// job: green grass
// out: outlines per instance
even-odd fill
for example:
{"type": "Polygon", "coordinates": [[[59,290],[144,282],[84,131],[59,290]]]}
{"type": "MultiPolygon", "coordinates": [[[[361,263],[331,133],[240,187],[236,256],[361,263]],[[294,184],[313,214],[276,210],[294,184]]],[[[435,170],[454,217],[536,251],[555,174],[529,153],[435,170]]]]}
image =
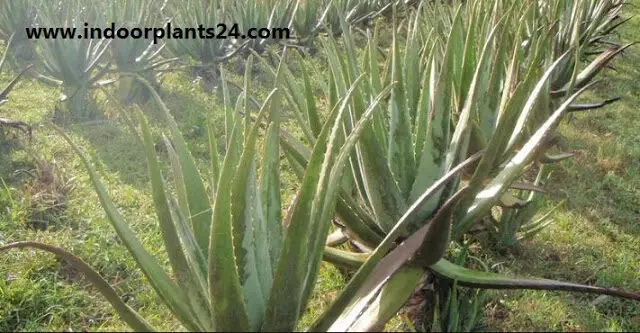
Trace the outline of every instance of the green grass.
{"type": "MultiPolygon", "coordinates": [[[[550,208],[566,198],[569,202],[554,214],[555,224],[511,254],[491,254],[484,257],[495,271],[527,276],[536,276],[640,291],[640,121],[637,110],[640,106],[640,50],[635,46],[615,63],[617,71],[606,71],[603,82],[587,97],[594,100],[620,96],[622,101],[606,108],[578,115],[573,123],[563,123],[562,132],[567,137],[566,149],[578,152],[577,157],[554,167],[553,188],[546,205],[550,208]]],[[[31,81],[24,81],[0,110],[0,116],[25,121],[36,126],[32,142],[21,136],[0,142],[0,177],[6,184],[0,183],[0,244],[23,240],[35,240],[58,245],[78,255],[99,271],[127,301],[156,327],[171,330],[179,328],[118,240],[97,199],[84,168],[66,143],[50,129],[42,127],[54,106],[59,92],[31,81]],[[76,177],[62,219],[53,219],[45,232],[28,228],[31,208],[25,186],[37,186],[39,182],[15,170],[34,170],[34,158],[21,145],[40,155],[43,160],[55,164],[57,173],[66,179],[76,177]]],[[[33,330],[120,330],[127,329],[106,301],[78,274],[52,256],[32,251],[13,251],[0,256],[0,331],[33,330]]],[[[484,312],[484,322],[492,330],[640,330],[640,304],[600,297],[594,305],[595,296],[550,292],[518,291],[491,291],[484,312]]],[[[167,263],[153,209],[142,148],[126,127],[114,124],[68,126],[66,130],[91,157],[115,202],[148,249],[163,263],[167,263]]],[[[204,93],[185,73],[174,73],[164,78],[165,99],[181,126],[197,159],[204,165],[207,159],[205,118],[209,115],[221,117],[220,100],[213,94],[204,93]]],[[[329,264],[324,264],[312,303],[299,327],[306,327],[330,302],[344,282],[344,276],[329,264]]],[[[640,18],[634,18],[621,29],[622,41],[640,40],[640,18]]],[[[159,141],[164,126],[151,102],[144,110],[154,125],[153,131],[159,141]]],[[[295,177],[285,171],[283,204],[287,205],[296,187],[295,177]]],[[[97,92],[102,108],[109,114],[117,114],[116,107],[97,92]]],[[[267,94],[270,84],[256,84],[260,97],[267,94]]],[[[626,15],[640,14],[640,9],[628,5],[626,15]]],[[[403,328],[401,319],[396,319],[387,328],[403,328]]],[[[310,61],[321,73],[322,67],[316,59],[310,61]]],[[[242,69],[238,68],[233,77],[238,82],[242,69]]],[[[8,82],[9,76],[2,75],[0,82],[8,82]]],[[[640,0],[633,0],[631,5],[640,6],[640,0]]],[[[222,132],[222,121],[217,128],[222,132]]]]}

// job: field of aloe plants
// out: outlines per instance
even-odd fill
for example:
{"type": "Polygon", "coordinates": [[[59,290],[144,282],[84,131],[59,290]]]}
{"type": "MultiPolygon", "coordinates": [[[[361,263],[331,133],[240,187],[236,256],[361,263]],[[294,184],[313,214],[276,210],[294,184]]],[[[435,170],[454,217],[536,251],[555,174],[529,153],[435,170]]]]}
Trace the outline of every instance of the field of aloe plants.
{"type": "Polygon", "coordinates": [[[638,0],[478,0],[456,1],[370,0],[206,0],[63,0],[1,0],[0,5],[0,104],[0,331],[80,330],[277,331],[333,331],[640,330],[640,175],[640,73],[634,39],[638,37],[638,0]],[[86,21],[93,26],[160,27],[169,22],[178,27],[236,25],[245,31],[250,28],[289,28],[291,39],[165,39],[157,43],[143,39],[27,39],[24,27],[82,27],[86,21]]]}

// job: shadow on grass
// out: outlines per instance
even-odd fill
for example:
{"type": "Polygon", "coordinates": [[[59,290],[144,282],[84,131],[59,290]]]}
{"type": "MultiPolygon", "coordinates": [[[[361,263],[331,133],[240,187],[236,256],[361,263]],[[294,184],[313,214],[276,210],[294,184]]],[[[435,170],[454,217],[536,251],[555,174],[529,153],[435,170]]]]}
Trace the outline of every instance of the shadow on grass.
{"type": "MultiPolygon", "coordinates": [[[[121,120],[117,122],[101,122],[96,124],[71,126],[71,130],[89,142],[95,150],[98,158],[108,169],[118,174],[121,181],[137,188],[147,187],[149,183],[144,146],[121,120]]],[[[163,100],[171,112],[188,144],[194,158],[200,163],[208,163],[209,157],[207,142],[207,117],[212,116],[217,119],[224,116],[220,108],[215,105],[213,93],[204,93],[198,85],[190,81],[183,75],[173,75],[168,78],[161,95],[163,100]]],[[[155,101],[151,100],[141,107],[150,124],[158,153],[162,160],[166,156],[161,138],[162,134],[170,136],[163,113],[155,101]]],[[[111,102],[105,106],[107,113],[117,114],[117,110],[112,110],[111,102]]],[[[222,134],[223,130],[223,120],[217,121],[216,129],[222,134]]]]}
{"type": "Polygon", "coordinates": [[[90,143],[96,153],[100,163],[105,165],[111,171],[116,173],[121,181],[138,188],[147,186],[149,181],[144,151],[142,144],[128,131],[123,126],[116,123],[101,123],[94,125],[77,125],[72,127],[72,131],[90,143]]]}

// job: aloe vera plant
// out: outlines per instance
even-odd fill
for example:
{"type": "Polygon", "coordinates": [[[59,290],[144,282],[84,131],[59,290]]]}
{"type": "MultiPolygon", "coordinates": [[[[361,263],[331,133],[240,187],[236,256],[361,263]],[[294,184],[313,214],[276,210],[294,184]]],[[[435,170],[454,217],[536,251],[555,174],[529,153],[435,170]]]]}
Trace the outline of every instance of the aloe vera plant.
{"type": "MultiPolygon", "coordinates": [[[[244,45],[241,41],[229,38],[223,39],[192,39],[170,39],[166,38],[165,42],[172,57],[187,57],[189,62],[193,69],[194,74],[202,78],[206,90],[210,90],[217,79],[216,69],[218,64],[232,57],[242,50],[244,45]]],[[[228,24],[227,17],[227,0],[195,1],[196,0],[180,1],[167,1],[167,5],[163,8],[163,12],[173,26],[182,28],[202,26],[215,29],[216,34],[220,32],[218,24],[228,24]]]]}
{"type": "MultiPolygon", "coordinates": [[[[174,61],[176,58],[162,59],[162,51],[165,45],[162,41],[155,44],[152,40],[129,38],[127,39],[114,39],[110,46],[111,53],[118,72],[123,73],[135,73],[144,77],[147,81],[151,82],[157,91],[160,87],[157,78],[162,67],[174,61]]],[[[148,1],[139,1],[123,0],[111,2],[105,10],[109,13],[107,22],[115,22],[117,27],[138,28],[159,26],[161,19],[160,12],[156,2],[148,1]]],[[[144,103],[150,98],[150,93],[144,84],[136,81],[134,76],[121,76],[118,82],[118,88],[120,100],[123,104],[129,104],[133,102],[144,103]]]]}
{"type": "MultiPolygon", "coordinates": [[[[87,157],[62,130],[58,129],[84,162],[106,213],[120,238],[160,297],[188,330],[203,331],[293,330],[314,286],[337,195],[335,184],[358,137],[373,114],[378,103],[385,95],[385,91],[371,102],[365,114],[344,141],[338,141],[341,121],[352,95],[347,92],[341,99],[341,106],[331,109],[327,124],[321,130],[318,143],[314,146],[304,178],[294,204],[281,216],[279,168],[279,144],[280,94],[276,88],[269,95],[257,114],[249,116],[252,110],[246,109],[248,95],[236,103],[241,110],[234,109],[226,97],[226,138],[224,155],[218,155],[216,136],[211,123],[209,135],[211,159],[211,175],[200,174],[173,117],[158,95],[147,83],[164,114],[171,133],[171,144],[166,138],[175,190],[175,197],[169,194],[155,154],[154,143],[144,116],[138,114],[152,185],[154,205],[174,279],[147,251],[119,213],[87,157]],[[257,150],[257,140],[264,118],[266,124],[265,147],[261,155],[257,150]],[[242,119],[238,110],[247,116],[242,119]]],[[[19,242],[0,247],[0,252],[15,248],[31,247],[56,254],[84,273],[131,327],[137,330],[153,330],[149,324],[121,300],[111,286],[83,261],[62,249],[35,242],[19,242]]],[[[252,79],[248,71],[245,82],[252,79]]]]}
{"type": "MultiPolygon", "coordinates": [[[[287,29],[291,29],[294,6],[295,1],[287,0],[272,0],[256,1],[232,1],[227,4],[227,8],[229,17],[228,21],[237,24],[237,32],[243,34],[252,28],[262,29],[261,28],[271,29],[276,28],[287,29]]],[[[267,44],[281,42],[288,42],[285,40],[279,40],[275,38],[249,40],[246,46],[258,52],[262,52],[267,44]]],[[[229,30],[234,26],[229,25],[229,30]]]]}
{"type": "MultiPolygon", "coordinates": [[[[217,137],[210,126],[211,175],[201,176],[170,113],[151,89],[168,122],[173,144],[167,144],[176,197],[169,194],[154,151],[152,138],[143,115],[138,115],[148,163],[158,221],[175,281],[147,252],[119,214],[85,155],[61,132],[83,159],[111,223],[159,296],[188,330],[293,330],[313,288],[322,257],[358,270],[331,306],[315,322],[311,330],[363,330],[379,327],[405,303],[426,273],[461,286],[488,288],[528,288],[602,293],[639,300],[640,295],[616,290],[545,280],[509,278],[487,272],[476,272],[444,259],[447,246],[508,197],[527,166],[544,159],[553,133],[562,117],[575,107],[574,100],[590,86],[578,84],[581,72],[573,69],[564,94],[554,94],[550,84],[552,75],[565,64],[579,60],[573,50],[549,57],[553,28],[541,26],[528,32],[529,25],[538,22],[529,3],[470,1],[455,10],[437,3],[405,21],[404,41],[394,25],[392,42],[386,54],[375,31],[361,59],[343,15],[338,22],[344,32],[344,49],[330,36],[322,42],[329,63],[325,104],[317,102],[305,70],[300,71],[301,81],[283,59],[273,73],[278,84],[254,115],[248,108],[251,59],[248,63],[244,96],[232,106],[222,79],[225,102],[225,154],[217,153],[217,137]],[[279,151],[281,147],[302,182],[293,204],[282,219],[279,189],[279,151]],[[357,254],[325,246],[335,209],[346,235],[368,250],[357,254]],[[308,147],[279,128],[282,98],[287,101],[307,141],[308,147]],[[262,127],[266,128],[264,153],[257,153],[257,136],[262,127]]],[[[57,254],[83,272],[118,311],[122,319],[138,331],[154,329],[120,299],[115,291],[88,265],[66,251],[40,243],[22,242],[0,247],[0,252],[15,248],[32,247],[57,254]]],[[[458,296],[455,285],[442,300],[451,305],[458,296]]],[[[603,62],[593,62],[593,68],[601,68],[603,62]]]]}
{"type": "MultiPolygon", "coordinates": [[[[493,229],[489,233],[492,238],[491,244],[497,249],[505,249],[517,245],[520,241],[531,238],[548,226],[552,224],[553,220],[550,216],[555,210],[561,206],[564,202],[561,203],[543,213],[539,218],[535,216],[540,212],[544,199],[545,190],[542,183],[543,178],[549,179],[551,174],[547,172],[544,164],[541,164],[537,177],[532,187],[527,188],[513,189],[500,200],[498,207],[494,207],[491,215],[487,218],[489,223],[485,228],[493,229]]],[[[475,230],[476,233],[481,232],[481,230],[475,230]]]]}
{"type": "MultiPolygon", "coordinates": [[[[313,329],[350,330],[372,329],[389,319],[412,293],[423,274],[429,272],[454,280],[459,284],[491,288],[522,288],[570,290],[611,293],[606,289],[540,280],[526,281],[466,270],[442,259],[450,239],[457,240],[496,206],[514,199],[509,188],[534,188],[532,184],[518,184],[526,168],[544,159],[561,118],[576,107],[573,103],[580,94],[590,87],[591,76],[583,73],[600,69],[606,64],[596,58],[584,71],[573,70],[567,83],[567,95],[552,95],[551,76],[565,64],[579,61],[572,49],[554,58],[547,53],[553,42],[554,26],[538,25],[534,3],[467,1],[464,6],[425,5],[422,12],[407,19],[403,45],[395,29],[386,56],[381,56],[376,31],[359,59],[353,38],[343,19],[344,49],[329,37],[324,43],[328,64],[326,99],[331,106],[359,74],[370,73],[368,83],[358,87],[342,125],[347,133],[365,105],[384,86],[392,84],[391,97],[379,106],[381,110],[365,130],[349,161],[350,170],[342,184],[336,212],[340,219],[339,228],[368,254],[363,256],[328,248],[326,259],[335,263],[359,266],[358,271],[331,309],[343,312],[338,321],[319,320],[313,329]],[[354,264],[364,258],[369,258],[363,266],[354,264]]],[[[283,56],[280,83],[307,142],[316,142],[322,118],[304,68],[297,75],[288,70],[283,56]]],[[[283,147],[292,165],[303,171],[308,159],[308,152],[302,143],[283,132],[283,147]]],[[[527,232],[532,224],[519,220],[517,231],[527,232]]],[[[623,297],[638,298],[637,294],[616,294],[623,297]]],[[[516,224],[504,217],[505,227],[516,224]]],[[[576,32],[582,25],[574,24],[576,32]]]]}
{"type": "MultiPolygon", "coordinates": [[[[620,18],[623,2],[615,0],[595,0],[574,2],[558,1],[532,4],[534,8],[533,22],[541,26],[551,26],[548,35],[554,38],[548,49],[552,50],[552,57],[558,57],[567,52],[573,52],[576,57],[566,57],[558,62],[556,69],[550,74],[549,93],[552,98],[548,101],[550,111],[562,103],[562,97],[566,97],[570,90],[582,88],[591,83],[598,73],[604,68],[618,55],[628,48],[631,44],[622,45],[602,43],[619,25],[627,21],[620,18]],[[578,72],[579,60],[585,60],[588,55],[598,55],[585,68],[578,72]],[[595,48],[602,45],[607,46],[603,51],[595,48]]],[[[494,222],[496,245],[501,248],[513,245],[519,240],[533,236],[552,222],[548,217],[554,209],[547,212],[539,219],[533,220],[543,199],[542,190],[537,186],[543,174],[539,174],[533,187],[526,189],[521,188],[508,193],[500,200],[499,219],[489,218],[494,222]],[[514,191],[519,192],[516,196],[512,195],[514,191]]],[[[619,98],[611,98],[602,102],[591,104],[574,104],[569,107],[568,112],[582,111],[600,108],[617,101],[619,98]]],[[[541,166],[540,172],[544,170],[544,164],[557,162],[572,157],[573,153],[562,153],[554,155],[544,153],[538,160],[541,166]]],[[[525,51],[530,50],[530,37],[540,32],[535,32],[528,26],[522,46],[525,51]]],[[[542,145],[547,148],[554,145],[557,139],[555,136],[550,138],[542,145]]],[[[488,142],[487,132],[484,127],[477,135],[485,136],[480,141],[488,142]]],[[[538,120],[530,120],[533,124],[540,123],[544,118],[544,113],[539,113],[538,120]]],[[[522,116],[515,125],[526,131],[522,126],[524,118],[522,116]]],[[[513,147],[516,137],[512,136],[508,145],[513,147]]],[[[528,112],[525,116],[531,116],[528,112]]]]}
{"type": "MultiPolygon", "coordinates": [[[[61,98],[73,120],[84,120],[96,117],[98,114],[90,96],[91,89],[96,86],[108,71],[109,67],[105,60],[108,56],[109,45],[112,40],[104,39],[37,39],[39,57],[38,78],[46,83],[61,87],[63,94],[61,98]]],[[[39,11],[48,13],[40,16],[40,23],[47,27],[65,27],[74,26],[79,28],[83,27],[84,22],[102,22],[98,7],[85,7],[81,0],[59,2],[44,2],[39,11]]]]}
{"type": "Polygon", "coordinates": [[[38,1],[3,1],[0,5],[0,40],[4,40],[6,49],[12,51],[5,56],[13,64],[18,68],[22,68],[35,59],[34,43],[26,39],[25,28],[31,26],[35,23],[37,16],[38,1]]]}
{"type": "Polygon", "coordinates": [[[7,42],[11,37],[11,35],[15,34],[19,35],[19,38],[24,38],[24,28],[30,26],[34,21],[36,17],[36,6],[38,4],[34,1],[5,1],[0,4],[0,39],[7,42]]]}
{"type": "MultiPolygon", "coordinates": [[[[31,126],[23,122],[9,119],[2,117],[0,113],[0,139],[4,139],[4,128],[14,128],[23,132],[31,137],[32,131],[31,126]]],[[[26,72],[30,67],[26,67],[12,79],[2,91],[0,91],[0,106],[8,102],[8,97],[10,93],[16,86],[20,80],[26,72]]],[[[10,50],[5,50],[0,60],[0,74],[3,71],[7,55],[10,50]]]]}

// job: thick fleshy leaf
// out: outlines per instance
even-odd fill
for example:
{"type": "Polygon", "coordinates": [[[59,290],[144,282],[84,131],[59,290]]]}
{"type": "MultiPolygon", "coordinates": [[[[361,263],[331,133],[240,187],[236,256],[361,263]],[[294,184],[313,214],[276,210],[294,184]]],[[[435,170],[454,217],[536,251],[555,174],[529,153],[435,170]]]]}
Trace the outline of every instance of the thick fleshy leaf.
{"type": "MultiPolygon", "coordinates": [[[[316,105],[316,99],[313,92],[312,86],[311,86],[307,72],[303,69],[302,73],[304,85],[304,94],[306,103],[307,115],[308,120],[312,133],[317,137],[321,131],[322,125],[321,118],[316,105]]],[[[302,62],[301,56],[298,61],[302,62]]]]}
{"type": "MultiPolygon", "coordinates": [[[[231,199],[232,181],[224,181],[219,184],[216,194],[213,210],[213,217],[210,235],[209,258],[209,293],[216,330],[235,331],[246,331],[250,330],[249,318],[246,305],[244,301],[240,277],[235,258],[233,238],[231,210],[231,199]]],[[[242,132],[241,119],[236,117],[221,171],[221,179],[232,179],[236,169],[235,157],[240,149],[239,138],[242,132]]]]}
{"type": "Polygon", "coordinates": [[[209,120],[207,123],[208,140],[209,146],[209,151],[211,162],[211,179],[210,184],[212,195],[212,200],[215,200],[215,192],[218,185],[220,173],[220,159],[218,151],[216,135],[213,121],[209,120]]]}
{"type": "Polygon", "coordinates": [[[244,297],[252,329],[257,330],[261,327],[267,300],[273,281],[273,274],[269,256],[269,243],[265,218],[262,208],[261,199],[256,182],[256,147],[258,131],[263,117],[270,110],[272,97],[276,96],[277,91],[273,90],[268,96],[256,119],[255,123],[247,134],[242,155],[235,171],[236,175],[233,181],[233,188],[231,192],[231,209],[233,238],[235,258],[243,289],[244,297]]]}
{"type": "Polygon", "coordinates": [[[266,139],[262,161],[260,180],[260,192],[265,225],[269,248],[269,257],[272,268],[272,273],[276,270],[282,244],[283,233],[281,213],[280,180],[280,170],[279,166],[280,156],[280,152],[279,148],[280,144],[279,134],[280,130],[280,116],[279,103],[273,100],[271,108],[272,112],[270,118],[270,123],[267,128],[266,139]]]}
{"type": "Polygon", "coordinates": [[[335,247],[344,244],[349,238],[345,234],[342,228],[337,228],[335,231],[328,235],[325,245],[329,247],[335,247]]]}
{"type": "MultiPolygon", "coordinates": [[[[310,157],[300,189],[295,199],[295,203],[289,211],[285,221],[286,231],[269,300],[262,330],[270,331],[294,329],[304,304],[305,294],[309,264],[309,243],[314,244],[312,236],[326,240],[326,235],[310,235],[310,231],[318,222],[318,216],[312,216],[311,211],[315,195],[320,179],[320,173],[325,162],[324,156],[328,146],[334,143],[336,137],[329,138],[330,129],[344,111],[352,92],[361,78],[359,78],[342,100],[341,107],[336,107],[329,116],[317,140],[310,157]]],[[[326,157],[331,160],[331,155],[326,157]]]]}
{"type": "Polygon", "coordinates": [[[513,157],[493,180],[481,191],[477,194],[473,203],[463,217],[454,228],[454,237],[459,236],[468,227],[480,217],[488,212],[491,207],[495,205],[501,196],[507,189],[509,185],[514,182],[516,178],[522,174],[525,166],[532,162],[539,150],[543,142],[555,128],[573,101],[581,94],[591,86],[589,85],[581,89],[563,103],[531,137],[517,154],[513,157]]]}
{"type": "Polygon", "coordinates": [[[327,246],[324,250],[323,255],[323,259],[326,261],[336,265],[348,268],[352,268],[357,269],[371,256],[367,253],[360,253],[342,250],[327,246]]]}
{"type": "Polygon", "coordinates": [[[548,154],[544,154],[544,157],[540,159],[540,162],[546,164],[557,163],[561,161],[572,157],[576,155],[572,152],[570,153],[563,153],[552,155],[548,154]]]}
{"type": "Polygon", "coordinates": [[[640,301],[640,293],[632,293],[610,288],[604,288],[571,283],[542,279],[522,279],[505,277],[499,274],[472,270],[456,265],[444,259],[442,259],[428,268],[435,273],[451,280],[456,280],[461,285],[475,288],[496,289],[521,289],[544,290],[554,290],[583,292],[608,295],[640,301]]]}
{"type": "MultiPolygon", "coordinates": [[[[137,76],[137,79],[144,83],[149,89],[152,96],[162,111],[167,122],[180,160],[180,166],[187,196],[188,212],[185,216],[191,221],[193,229],[201,249],[207,249],[209,246],[209,238],[212,214],[210,201],[203,181],[185,140],[177,124],[170,111],[160,97],[151,84],[141,76],[137,76]]],[[[205,257],[209,253],[205,250],[205,257]]]]}
{"type": "Polygon", "coordinates": [[[231,140],[234,127],[234,122],[236,113],[234,112],[226,78],[225,71],[221,64],[219,68],[220,74],[220,78],[222,82],[221,87],[222,85],[223,105],[225,113],[225,140],[226,138],[225,147],[227,151],[231,140]]]}
{"type": "Polygon", "coordinates": [[[81,159],[89,173],[91,181],[97,193],[103,207],[110,221],[116,232],[150,282],[154,289],[174,312],[182,322],[189,329],[198,329],[199,325],[190,310],[189,303],[184,294],[180,291],[178,286],[168,275],[151,254],[145,249],[119,213],[113,202],[108,195],[97,174],[87,157],[80,149],[68,136],[63,130],[54,125],[52,125],[63,138],[69,143],[76,153],[81,159]]]}
{"type": "MultiPolygon", "coordinates": [[[[389,167],[405,199],[409,197],[409,193],[413,182],[415,170],[415,164],[413,150],[413,144],[411,136],[411,118],[410,111],[407,105],[407,99],[404,83],[402,63],[400,56],[399,46],[397,41],[396,34],[392,34],[391,57],[391,82],[397,82],[392,88],[389,105],[389,115],[390,119],[389,128],[389,142],[388,155],[389,167]]],[[[395,28],[395,21],[392,28],[395,28]]]]}
{"type": "MultiPolygon", "coordinates": [[[[154,205],[162,234],[165,246],[173,272],[177,277],[179,286],[186,292],[188,298],[191,303],[192,310],[202,326],[210,330],[214,329],[214,325],[210,320],[210,311],[207,297],[206,280],[202,280],[203,275],[196,271],[199,267],[189,266],[188,262],[184,254],[181,241],[175,228],[174,216],[167,200],[164,183],[157,160],[152,137],[147,122],[143,115],[139,111],[138,118],[141,127],[145,145],[145,150],[149,172],[151,180],[154,205]]],[[[194,248],[185,250],[188,252],[198,252],[202,253],[200,248],[194,248]]],[[[176,158],[175,153],[171,151],[174,155],[174,161],[176,158]]],[[[169,145],[167,149],[172,149],[169,145]]]]}
{"type": "Polygon", "coordinates": [[[583,111],[597,109],[604,107],[608,105],[616,102],[620,100],[620,99],[621,98],[618,97],[614,98],[608,99],[602,102],[590,104],[581,104],[571,105],[569,109],[570,112],[583,111]]]}
{"type": "Polygon", "coordinates": [[[362,332],[381,331],[385,323],[392,319],[412,295],[418,286],[421,279],[426,270],[418,267],[403,266],[389,278],[384,284],[377,287],[361,297],[344,312],[342,316],[335,321],[328,331],[333,332],[362,332]]]}
{"type": "MultiPolygon", "coordinates": [[[[429,199],[462,171],[466,167],[475,162],[482,156],[479,153],[472,156],[459,165],[454,168],[425,191],[423,195],[419,198],[396,224],[392,230],[374,251],[369,259],[363,264],[327,311],[319,318],[316,321],[312,327],[313,330],[327,330],[331,325],[341,314],[351,302],[362,286],[367,281],[370,274],[378,267],[387,271],[393,271],[392,267],[401,267],[396,263],[390,263],[391,266],[378,264],[393,247],[396,241],[419,213],[421,208],[429,199]]],[[[373,286],[377,282],[372,280],[373,286]]],[[[421,241],[418,246],[422,244],[421,241]]]]}
{"type": "Polygon", "coordinates": [[[81,272],[101,294],[105,297],[118,313],[121,319],[125,321],[130,327],[137,331],[141,331],[145,332],[152,331],[157,331],[151,325],[134,310],[127,305],[118,295],[116,291],[94,270],[85,262],[81,259],[66,251],[60,248],[49,245],[36,242],[16,242],[0,247],[0,253],[13,249],[24,248],[34,248],[54,254],[77,270],[81,272]]]}

